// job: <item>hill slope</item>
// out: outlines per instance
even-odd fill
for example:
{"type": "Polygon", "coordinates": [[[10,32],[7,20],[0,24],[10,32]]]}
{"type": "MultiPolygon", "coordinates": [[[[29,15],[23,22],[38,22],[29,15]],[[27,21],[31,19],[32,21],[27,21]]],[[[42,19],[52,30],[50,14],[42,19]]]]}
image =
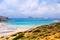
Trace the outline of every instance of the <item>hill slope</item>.
{"type": "Polygon", "coordinates": [[[24,32],[20,32],[9,36],[3,37],[0,38],[0,40],[60,40],[60,23],[54,23],[52,24],[39,26],[35,28],[33,28],[30,30],[28,30],[24,32]]]}

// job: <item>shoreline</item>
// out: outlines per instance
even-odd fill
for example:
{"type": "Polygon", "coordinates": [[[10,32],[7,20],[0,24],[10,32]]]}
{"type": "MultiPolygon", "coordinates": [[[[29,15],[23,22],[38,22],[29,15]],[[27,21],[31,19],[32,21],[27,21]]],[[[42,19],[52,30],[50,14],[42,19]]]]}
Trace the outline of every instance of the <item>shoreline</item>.
{"type": "MultiPolygon", "coordinates": [[[[16,28],[19,30],[14,30],[16,31],[12,33],[11,31],[11,34],[7,35],[7,33],[5,36],[1,36],[0,39],[3,40],[36,40],[34,39],[39,40],[53,40],[51,39],[56,40],[54,39],[59,40],[60,40],[60,23],[53,23],[51,24],[44,25],[38,26],[37,25],[34,29],[34,27],[30,29],[30,27],[28,30],[24,31],[19,28],[16,28]],[[21,31],[22,31],[22,32],[21,33],[21,31]]],[[[25,29],[24,28],[24,30],[25,30],[25,29]]]]}
{"type": "MultiPolygon", "coordinates": [[[[0,30],[3,30],[1,31],[0,32],[0,37],[5,36],[11,35],[19,32],[22,32],[32,30],[30,29],[35,28],[44,24],[33,26],[29,27],[31,26],[27,27],[16,27],[13,25],[7,25],[4,23],[0,23],[0,30]],[[2,32],[2,33],[1,34],[1,32],[2,32]]],[[[45,23],[45,25],[46,25],[46,24],[45,23]]]]}
{"type": "Polygon", "coordinates": [[[0,33],[0,37],[5,36],[11,35],[16,33],[19,32],[23,32],[28,30],[33,27],[16,27],[5,25],[4,23],[0,23],[0,31],[1,29],[0,33]]]}

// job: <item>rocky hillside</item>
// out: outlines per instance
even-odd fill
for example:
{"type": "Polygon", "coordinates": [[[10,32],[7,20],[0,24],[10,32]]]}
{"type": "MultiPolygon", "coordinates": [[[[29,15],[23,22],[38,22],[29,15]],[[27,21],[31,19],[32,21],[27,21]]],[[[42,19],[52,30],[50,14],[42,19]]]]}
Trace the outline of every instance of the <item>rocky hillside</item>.
{"type": "Polygon", "coordinates": [[[9,36],[4,37],[4,36],[0,38],[0,40],[60,40],[60,23],[54,23],[52,24],[51,24],[39,26],[35,28],[33,28],[29,30],[24,32],[20,32],[9,36]]]}
{"type": "Polygon", "coordinates": [[[0,22],[5,22],[9,20],[8,17],[2,16],[0,16],[0,22]]]}

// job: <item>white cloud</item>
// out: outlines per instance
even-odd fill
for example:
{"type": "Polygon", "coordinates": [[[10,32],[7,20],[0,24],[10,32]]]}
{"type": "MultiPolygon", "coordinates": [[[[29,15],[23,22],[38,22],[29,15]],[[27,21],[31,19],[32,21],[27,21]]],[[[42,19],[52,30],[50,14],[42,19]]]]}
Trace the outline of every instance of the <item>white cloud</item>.
{"type": "MultiPolygon", "coordinates": [[[[8,15],[15,17],[19,17],[19,16],[22,17],[26,17],[24,16],[28,17],[27,16],[39,17],[43,16],[44,17],[54,17],[57,15],[55,14],[59,15],[60,13],[60,4],[56,2],[51,1],[52,3],[51,5],[50,2],[46,1],[43,0],[39,5],[38,1],[40,0],[4,0],[0,5],[0,13],[2,16],[5,12],[5,16],[6,15],[10,16],[8,15]],[[16,16],[17,14],[18,16],[16,16]]],[[[55,0],[55,1],[56,1],[57,0],[55,0]]],[[[57,16],[58,17],[60,16],[57,16]]]]}

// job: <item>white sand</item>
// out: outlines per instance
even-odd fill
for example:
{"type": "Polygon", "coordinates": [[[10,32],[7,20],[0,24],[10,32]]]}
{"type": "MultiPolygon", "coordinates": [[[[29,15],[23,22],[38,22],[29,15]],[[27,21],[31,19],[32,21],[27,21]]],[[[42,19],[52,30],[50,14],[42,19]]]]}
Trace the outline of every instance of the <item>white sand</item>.
{"type": "Polygon", "coordinates": [[[25,28],[19,27],[15,27],[7,25],[3,24],[5,23],[0,23],[0,37],[3,36],[5,36],[17,33],[18,32],[22,32],[27,30],[31,28],[32,27],[23,27],[25,28]]]}

